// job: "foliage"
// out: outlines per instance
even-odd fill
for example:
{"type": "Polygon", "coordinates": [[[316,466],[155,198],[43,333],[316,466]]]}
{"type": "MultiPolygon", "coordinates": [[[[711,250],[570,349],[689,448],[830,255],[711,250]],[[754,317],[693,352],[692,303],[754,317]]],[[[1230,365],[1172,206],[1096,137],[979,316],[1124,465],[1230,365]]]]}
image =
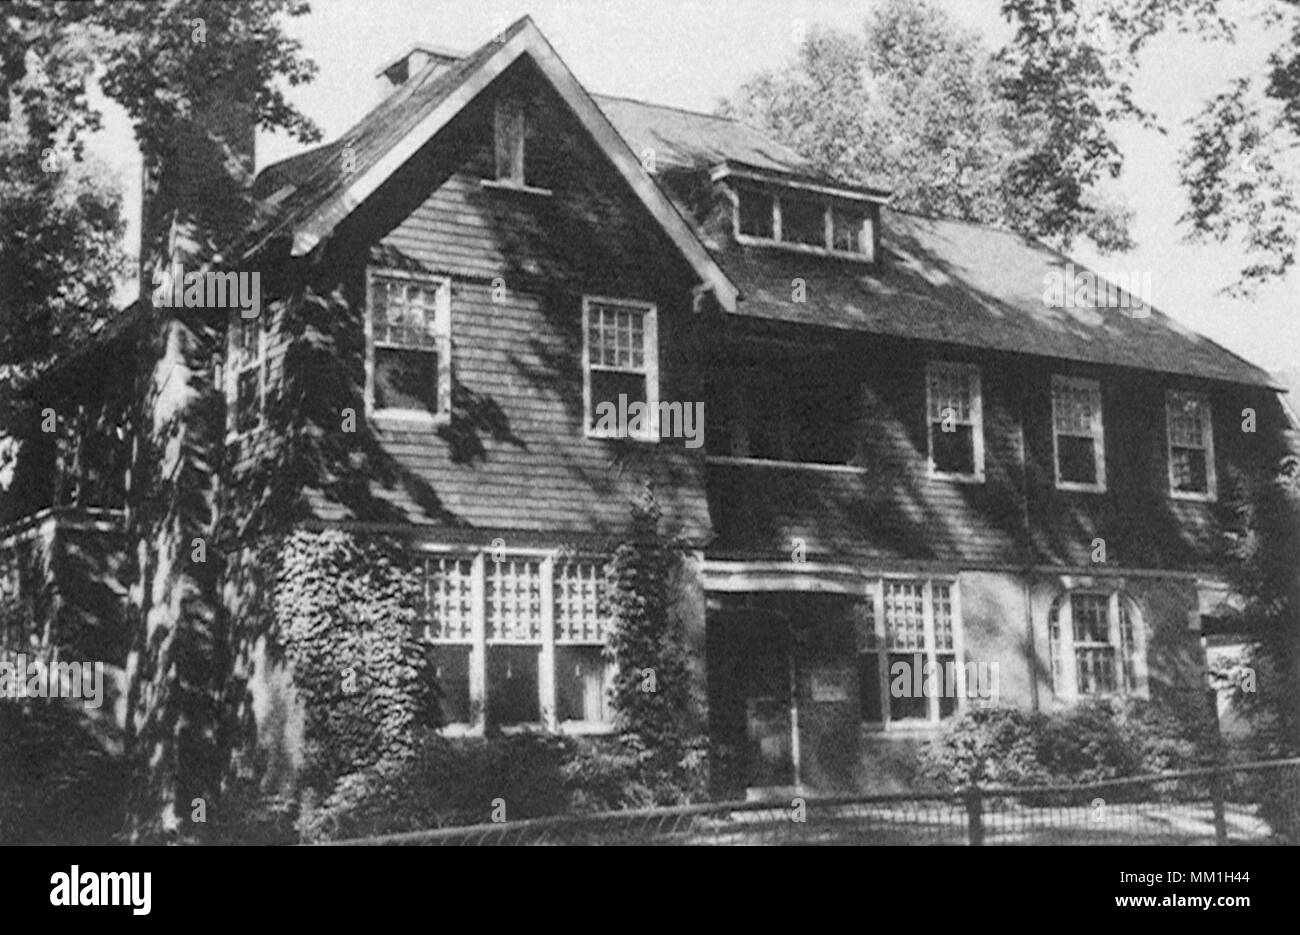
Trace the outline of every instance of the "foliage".
{"type": "MultiPolygon", "coordinates": [[[[1286,456],[1274,472],[1236,473],[1229,478],[1227,502],[1233,520],[1224,531],[1224,553],[1231,583],[1244,602],[1231,621],[1240,631],[1256,635],[1260,643],[1246,662],[1254,669],[1256,694],[1237,692],[1236,698],[1253,724],[1258,756],[1290,756],[1300,754],[1300,566],[1295,557],[1300,554],[1300,457],[1286,456]]],[[[1241,679],[1233,679],[1240,689],[1241,679]]]]}
{"type": "Polygon", "coordinates": [[[1203,764],[1212,747],[1205,725],[1148,701],[1133,699],[1123,701],[1089,700],[1061,713],[1043,714],[1012,708],[990,708],[967,711],[945,726],[943,732],[923,749],[923,773],[933,781],[958,788],[972,783],[1015,786],[1093,782],[1163,771],[1186,769],[1203,764]]]}
{"type": "Polygon", "coordinates": [[[378,541],[360,539],[349,533],[335,530],[316,533],[301,531],[288,535],[281,549],[274,587],[274,613],[306,715],[304,782],[328,792],[337,778],[384,762],[408,759],[415,753],[417,728],[431,723],[436,711],[434,689],[427,668],[426,644],[419,638],[415,624],[421,584],[413,569],[393,557],[399,552],[378,541]]]}
{"type": "MultiPolygon", "coordinates": [[[[583,738],[527,733],[491,738],[448,739],[431,733],[424,735],[416,756],[404,761],[386,760],[342,778],[323,800],[310,791],[303,801],[297,827],[303,841],[332,840],[490,822],[503,815],[506,821],[683,803],[699,797],[690,790],[673,784],[674,777],[647,766],[650,761],[619,737],[583,738]]],[[[696,779],[702,786],[702,774],[697,769],[696,779]]]]}
{"type": "MultiPolygon", "coordinates": [[[[974,33],[961,29],[934,3],[891,0],[875,10],[862,37],[831,31],[812,32],[799,48],[796,60],[779,71],[762,73],[747,82],[722,110],[754,123],[811,158],[817,168],[847,180],[890,188],[895,206],[914,212],[1002,225],[1067,246],[1073,237],[1085,233],[1106,250],[1128,249],[1128,212],[1107,203],[1095,185],[1104,175],[1119,171],[1111,142],[1092,127],[1111,114],[1090,106],[1060,108],[1050,94],[1029,93],[1030,79],[1011,80],[1016,64],[1004,56],[996,61],[974,33]]],[[[1091,55],[1085,44],[1074,54],[1091,55]]]]}
{"type": "Polygon", "coordinates": [[[104,735],[107,718],[92,720],[70,705],[46,699],[0,700],[0,844],[110,844],[123,827],[129,771],[120,751],[121,738],[104,735]]]}
{"type": "Polygon", "coordinates": [[[679,557],[660,530],[661,511],[649,486],[639,501],[633,504],[629,537],[616,548],[606,567],[605,613],[610,621],[608,648],[618,666],[611,694],[619,728],[628,741],[663,769],[676,770],[701,729],[692,691],[689,664],[682,624],[670,608],[670,576],[679,557]]]}

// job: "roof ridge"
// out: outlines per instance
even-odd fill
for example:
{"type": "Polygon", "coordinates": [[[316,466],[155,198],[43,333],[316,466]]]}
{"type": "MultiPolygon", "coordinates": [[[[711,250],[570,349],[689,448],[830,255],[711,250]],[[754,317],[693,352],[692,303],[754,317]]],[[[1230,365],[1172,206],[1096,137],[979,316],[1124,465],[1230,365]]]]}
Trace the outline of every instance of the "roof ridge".
{"type": "Polygon", "coordinates": [[[710,119],[732,122],[759,132],[757,128],[737,118],[722,114],[710,113],[672,104],[665,104],[625,95],[608,94],[601,92],[591,92],[592,98],[623,101],[663,110],[669,110],[710,119]]]}

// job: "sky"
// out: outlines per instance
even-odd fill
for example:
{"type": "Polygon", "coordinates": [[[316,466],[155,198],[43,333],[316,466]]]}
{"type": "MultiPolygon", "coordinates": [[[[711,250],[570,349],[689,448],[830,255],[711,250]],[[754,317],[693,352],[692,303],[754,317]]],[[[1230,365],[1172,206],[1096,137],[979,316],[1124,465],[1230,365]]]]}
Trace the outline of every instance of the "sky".
{"type": "MultiPolygon", "coordinates": [[[[374,71],[419,41],[468,52],[519,17],[528,13],[587,90],[710,112],[755,72],[781,66],[794,52],[800,35],[819,25],[859,32],[877,0],[452,0],[313,0],[310,15],[289,21],[288,30],[320,68],[312,85],[287,89],[290,100],[320,125],[326,140],[338,137],[379,100],[374,71]]],[[[1157,113],[1167,134],[1124,124],[1115,130],[1125,158],[1125,173],[1107,189],[1136,213],[1132,230],[1137,248],[1125,255],[1099,256],[1082,244],[1073,251],[1078,260],[1099,272],[1150,273],[1152,303],[1184,324],[1266,368],[1300,373],[1300,273],[1262,288],[1253,299],[1233,299],[1220,294],[1242,264],[1234,245],[1190,245],[1178,222],[1186,201],[1177,183],[1177,155],[1189,136],[1185,123],[1199,105],[1237,75],[1258,74],[1274,38],[1248,23],[1234,45],[1208,43],[1175,34],[1158,39],[1142,56],[1134,85],[1137,104],[1157,113]]],[[[121,176],[128,210],[127,246],[138,246],[140,162],[124,112],[98,97],[107,122],[89,149],[121,176]]],[[[1012,32],[999,13],[999,0],[937,0],[956,21],[980,34],[990,49],[999,47],[1012,32]]],[[[258,134],[258,168],[304,148],[284,135],[258,134]]]]}

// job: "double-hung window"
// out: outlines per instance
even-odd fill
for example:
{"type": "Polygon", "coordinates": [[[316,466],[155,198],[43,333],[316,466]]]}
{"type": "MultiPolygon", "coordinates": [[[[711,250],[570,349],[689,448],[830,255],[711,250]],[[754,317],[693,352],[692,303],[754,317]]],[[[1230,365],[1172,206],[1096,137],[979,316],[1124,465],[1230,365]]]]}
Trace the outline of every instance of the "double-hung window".
{"type": "Polygon", "coordinates": [[[1138,693],[1142,691],[1145,674],[1139,639],[1140,631],[1131,602],[1119,592],[1096,592],[1084,590],[1069,592],[1058,597],[1049,610],[1048,634],[1053,690],[1058,697],[1069,699],[1097,695],[1138,693]]]}
{"type": "Polygon", "coordinates": [[[601,561],[569,556],[477,553],[441,555],[422,559],[425,578],[424,636],[431,644],[444,726],[461,731],[486,727],[536,726],[562,730],[604,730],[613,722],[609,696],[614,670],[607,651],[608,626],[601,605],[604,581],[601,561]]]}
{"type": "Polygon", "coordinates": [[[1196,393],[1170,391],[1166,397],[1166,405],[1170,490],[1174,497],[1211,500],[1216,493],[1211,413],[1208,396],[1196,393]]]}
{"type": "Polygon", "coordinates": [[[1098,381],[1057,375],[1052,382],[1053,430],[1056,486],[1060,489],[1099,492],[1106,490],[1102,404],[1100,385],[1098,381]]]}
{"type": "Polygon", "coordinates": [[[931,476],[965,480],[980,481],[984,480],[984,447],[980,374],[975,365],[944,362],[930,362],[927,367],[927,395],[929,462],[931,476]]]}
{"type": "Polygon", "coordinates": [[[925,579],[885,579],[873,582],[868,599],[859,605],[856,623],[858,645],[862,719],[867,724],[908,726],[936,723],[957,713],[965,690],[965,674],[959,662],[959,609],[956,582],[925,579]]]}
{"type": "Polygon", "coordinates": [[[450,411],[451,384],[450,279],[412,276],[403,273],[372,271],[369,275],[369,305],[367,319],[367,405],[368,415],[424,422],[450,411]]]}
{"type": "Polygon", "coordinates": [[[658,350],[656,308],[651,304],[633,301],[585,297],[583,303],[584,329],[584,388],[587,434],[594,437],[630,437],[656,441],[659,436],[658,350]]]}
{"type": "Polygon", "coordinates": [[[228,331],[228,344],[226,389],[228,420],[228,438],[232,439],[252,433],[262,426],[264,417],[266,384],[266,351],[267,339],[264,316],[245,318],[236,311],[232,314],[228,331]]]}

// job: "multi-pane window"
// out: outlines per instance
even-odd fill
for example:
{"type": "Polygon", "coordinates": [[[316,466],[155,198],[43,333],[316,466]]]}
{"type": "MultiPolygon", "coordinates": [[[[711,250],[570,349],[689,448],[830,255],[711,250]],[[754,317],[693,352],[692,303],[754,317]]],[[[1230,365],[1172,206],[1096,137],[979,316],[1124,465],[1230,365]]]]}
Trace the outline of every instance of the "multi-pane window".
{"type": "Polygon", "coordinates": [[[1142,666],[1133,611],[1127,598],[1116,592],[1107,593],[1076,591],[1058,597],[1050,608],[1048,618],[1048,639],[1053,689],[1057,696],[1068,699],[1091,695],[1136,693],[1141,689],[1142,666]]]}
{"type": "Polygon", "coordinates": [[[539,667],[542,644],[542,600],[541,561],[525,559],[508,559],[487,562],[486,571],[488,718],[491,723],[502,725],[540,722],[539,667]]]}
{"type": "Polygon", "coordinates": [[[862,719],[873,724],[937,722],[956,713],[964,690],[964,674],[958,663],[958,621],[955,583],[942,581],[885,579],[873,585],[871,597],[857,608],[856,621],[858,644],[862,719]]]}
{"type": "Polygon", "coordinates": [[[984,445],[982,421],[982,399],[979,369],[972,365],[931,361],[927,367],[927,399],[930,471],[933,475],[976,480],[984,478],[984,445]]]}
{"type": "Polygon", "coordinates": [[[469,557],[443,557],[424,558],[424,635],[431,643],[434,672],[444,724],[469,724],[472,718],[470,676],[474,637],[473,562],[469,557]]]}
{"type": "Polygon", "coordinates": [[[736,188],[735,229],[739,238],[788,245],[795,249],[872,259],[874,255],[874,241],[870,210],[856,203],[821,197],[809,192],[789,189],[777,191],[743,183],[736,188]]]}
{"type": "Polygon", "coordinates": [[[494,112],[495,164],[497,182],[519,186],[525,185],[526,112],[522,101],[509,97],[503,97],[497,101],[494,112]]]}
{"type": "Polygon", "coordinates": [[[612,677],[612,668],[605,649],[607,624],[600,612],[600,596],[604,585],[601,566],[592,562],[573,562],[556,565],[554,581],[555,663],[556,712],[559,722],[609,723],[613,717],[607,690],[612,677]]]}
{"type": "Polygon", "coordinates": [[[1056,485],[1061,489],[1105,491],[1104,441],[1100,385],[1097,381],[1057,375],[1052,378],[1053,427],[1056,485]]]}
{"type": "Polygon", "coordinates": [[[236,312],[232,315],[228,335],[228,358],[226,388],[228,416],[228,436],[235,437],[252,432],[261,427],[264,416],[266,373],[266,352],[267,336],[263,316],[246,318],[236,312]]]}
{"type": "Polygon", "coordinates": [[[450,281],[446,279],[412,278],[401,274],[371,272],[369,291],[369,360],[366,402],[372,415],[425,420],[449,411],[451,391],[450,281]]]}
{"type": "Polygon", "coordinates": [[[1215,476],[1210,403],[1204,394],[1171,391],[1167,394],[1166,403],[1170,481],[1171,492],[1176,496],[1210,499],[1215,495],[1215,476]]]}
{"type": "Polygon", "coordinates": [[[425,637],[431,642],[444,724],[465,727],[535,725],[550,727],[608,725],[613,719],[608,695],[614,671],[606,649],[607,623],[602,613],[603,571],[599,561],[530,556],[480,554],[425,558],[425,637]]]}
{"type": "Polygon", "coordinates": [[[587,433],[616,438],[621,432],[611,424],[610,414],[628,413],[627,419],[613,421],[635,437],[658,439],[658,382],[656,312],[653,305],[637,302],[586,297],[584,301],[585,340],[584,345],[584,368],[587,422],[587,433]],[[628,407],[639,402],[645,409],[638,434],[634,411],[628,407]]]}

